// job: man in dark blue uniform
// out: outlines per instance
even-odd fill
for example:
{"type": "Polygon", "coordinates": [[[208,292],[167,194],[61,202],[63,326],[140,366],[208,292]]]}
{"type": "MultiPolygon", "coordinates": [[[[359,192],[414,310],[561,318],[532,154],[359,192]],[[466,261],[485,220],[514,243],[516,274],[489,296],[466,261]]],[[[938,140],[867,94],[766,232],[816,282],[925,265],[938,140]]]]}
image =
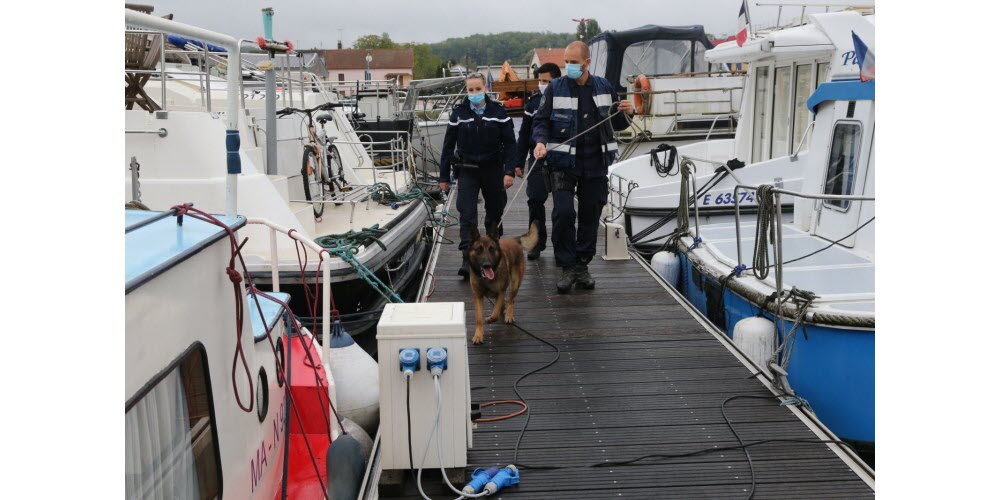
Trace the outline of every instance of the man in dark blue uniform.
{"type": "MultiPolygon", "coordinates": [[[[536,144],[531,140],[533,121],[533,117],[539,107],[543,93],[548,85],[552,80],[561,76],[561,71],[555,63],[545,63],[534,71],[535,78],[539,80],[539,92],[533,93],[526,104],[517,140],[517,164],[516,173],[519,178],[523,175],[525,165],[532,166],[534,157],[529,156],[536,144]]],[[[528,223],[536,222],[538,231],[538,243],[533,249],[527,249],[527,259],[532,260],[537,259],[546,246],[547,237],[544,205],[548,197],[548,192],[545,186],[543,170],[544,160],[539,160],[530,171],[527,180],[526,192],[529,211],[528,223]]]]}
{"type": "MultiPolygon", "coordinates": [[[[478,225],[477,208],[479,193],[482,192],[485,204],[485,224],[487,228],[500,223],[507,199],[505,189],[510,187],[514,181],[516,144],[512,122],[501,105],[485,95],[485,77],[480,73],[472,73],[466,77],[467,97],[452,109],[444,141],[439,182],[442,191],[449,191],[452,167],[454,167],[459,184],[457,207],[460,214],[460,240],[459,249],[463,251],[471,244],[471,232],[478,225]]],[[[464,258],[458,273],[466,280],[469,274],[468,261],[464,258]]],[[[498,229],[502,235],[502,226],[498,229]]]]}
{"type": "Polygon", "coordinates": [[[539,108],[533,118],[533,140],[536,144],[534,154],[535,158],[547,158],[546,167],[553,193],[552,240],[557,264],[564,270],[556,285],[559,293],[567,293],[574,284],[583,289],[593,289],[595,284],[587,265],[596,253],[596,243],[601,213],[608,197],[607,168],[616,160],[618,147],[613,131],[626,129],[634,109],[630,101],[619,101],[614,86],[604,78],[589,74],[590,54],[587,44],[575,40],[565,50],[566,75],[555,80],[546,88],[539,108]],[[575,194],[579,207],[579,227],[573,201],[575,194]]]}

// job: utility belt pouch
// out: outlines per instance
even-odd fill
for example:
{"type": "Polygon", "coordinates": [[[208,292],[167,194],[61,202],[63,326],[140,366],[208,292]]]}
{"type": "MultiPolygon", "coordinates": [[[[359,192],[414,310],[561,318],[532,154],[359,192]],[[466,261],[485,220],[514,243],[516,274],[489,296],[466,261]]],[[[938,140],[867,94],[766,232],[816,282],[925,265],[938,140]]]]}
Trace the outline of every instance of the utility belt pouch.
{"type": "Polygon", "coordinates": [[[542,170],[542,176],[544,184],[545,191],[549,193],[553,192],[553,179],[552,170],[544,160],[540,160],[543,162],[540,166],[542,170]]]}
{"type": "Polygon", "coordinates": [[[564,191],[575,192],[576,188],[577,178],[574,174],[565,170],[551,170],[551,192],[560,191],[564,191]]]}

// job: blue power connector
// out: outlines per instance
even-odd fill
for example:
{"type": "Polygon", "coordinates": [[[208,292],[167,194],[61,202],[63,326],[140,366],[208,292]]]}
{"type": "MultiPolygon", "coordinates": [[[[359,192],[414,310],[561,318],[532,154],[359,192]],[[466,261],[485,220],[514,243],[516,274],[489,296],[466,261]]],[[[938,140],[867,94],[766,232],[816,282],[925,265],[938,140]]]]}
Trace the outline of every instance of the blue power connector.
{"type": "Polygon", "coordinates": [[[405,348],[399,350],[399,355],[400,371],[404,373],[404,376],[412,376],[415,371],[419,371],[420,367],[420,356],[418,348],[405,348]]]}
{"type": "Polygon", "coordinates": [[[478,468],[473,472],[471,481],[462,489],[464,494],[469,495],[480,493],[484,487],[499,470],[497,467],[491,467],[487,469],[478,468]]]}
{"type": "Polygon", "coordinates": [[[505,487],[515,485],[519,483],[519,470],[512,464],[498,471],[483,488],[487,492],[487,496],[492,495],[499,491],[505,487]]]}
{"type": "Polygon", "coordinates": [[[435,347],[433,348],[428,348],[425,353],[428,369],[432,375],[440,375],[443,371],[447,369],[447,360],[448,356],[446,348],[435,347]]]}

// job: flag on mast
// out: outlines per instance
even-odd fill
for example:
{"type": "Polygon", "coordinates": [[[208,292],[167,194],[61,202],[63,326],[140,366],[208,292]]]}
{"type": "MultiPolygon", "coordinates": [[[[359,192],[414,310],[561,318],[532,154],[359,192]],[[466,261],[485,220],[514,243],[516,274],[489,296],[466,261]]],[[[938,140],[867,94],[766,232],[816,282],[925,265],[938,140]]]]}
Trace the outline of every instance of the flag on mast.
{"type": "Polygon", "coordinates": [[[743,0],[738,17],[739,29],[736,35],[736,39],[738,46],[742,47],[748,38],[749,34],[749,25],[748,6],[746,0],[743,0]]]}
{"type": "Polygon", "coordinates": [[[875,79],[875,59],[874,54],[870,51],[865,43],[852,31],[852,37],[855,48],[856,61],[860,68],[860,79],[863,83],[875,79]]]}

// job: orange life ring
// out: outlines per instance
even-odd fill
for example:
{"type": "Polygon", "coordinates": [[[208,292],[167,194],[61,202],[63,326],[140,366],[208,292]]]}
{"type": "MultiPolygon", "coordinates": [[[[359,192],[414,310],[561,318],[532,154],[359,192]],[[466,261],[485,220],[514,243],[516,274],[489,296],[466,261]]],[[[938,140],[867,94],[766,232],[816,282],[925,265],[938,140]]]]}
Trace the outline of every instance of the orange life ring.
{"type": "Polygon", "coordinates": [[[651,86],[648,78],[645,74],[640,74],[635,79],[633,86],[633,101],[635,109],[635,113],[640,115],[648,113],[651,111],[651,100],[648,106],[645,104],[650,97],[651,86]]]}

